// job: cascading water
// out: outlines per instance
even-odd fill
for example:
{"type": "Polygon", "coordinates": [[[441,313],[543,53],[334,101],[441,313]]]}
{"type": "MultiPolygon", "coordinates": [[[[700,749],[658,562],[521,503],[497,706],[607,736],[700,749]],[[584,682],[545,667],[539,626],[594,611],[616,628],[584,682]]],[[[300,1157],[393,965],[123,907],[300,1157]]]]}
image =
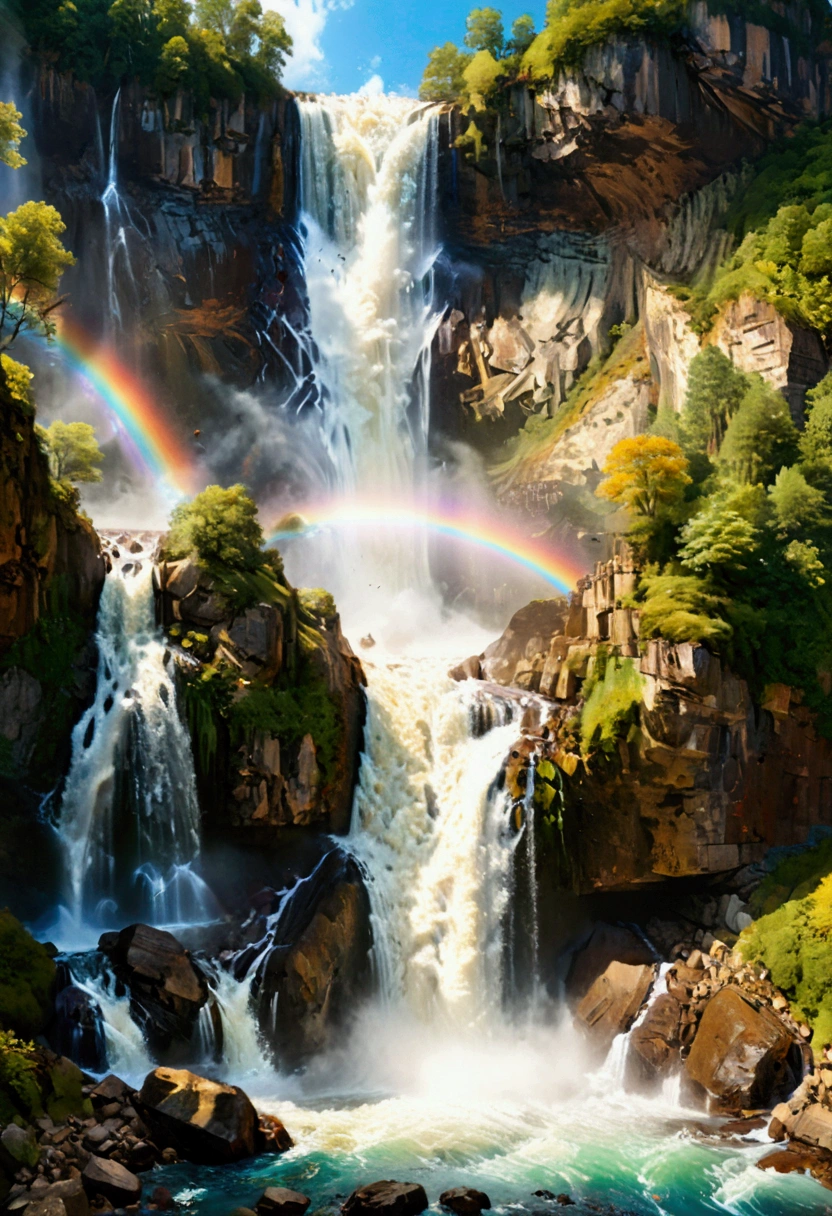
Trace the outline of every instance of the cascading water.
{"type": "MultiPolygon", "coordinates": [[[[341,495],[395,497],[400,503],[414,502],[424,486],[429,410],[429,359],[432,339],[440,318],[433,301],[433,266],[437,255],[436,198],[438,121],[435,110],[405,98],[352,96],[299,101],[301,128],[301,197],[305,271],[310,310],[311,352],[318,387],[322,438],[331,463],[331,483],[326,489],[341,495]]],[[[383,584],[384,596],[429,587],[425,542],[417,532],[408,538],[340,539],[332,554],[330,584],[340,600],[350,591],[357,568],[368,574],[365,583],[383,584]]]]}
{"type": "MultiPolygon", "coordinates": [[[[128,204],[119,191],[118,177],[119,127],[121,91],[119,87],[113,100],[108,137],[106,182],[101,198],[105,219],[107,292],[108,296],[108,324],[111,331],[120,330],[124,327],[123,302],[124,292],[129,295],[134,306],[138,303],[136,279],[131,258],[129,234],[134,225],[128,204]]],[[[127,315],[135,317],[136,313],[132,308],[127,315]]]]}
{"type": "Polygon", "coordinates": [[[74,729],[72,760],[61,804],[57,826],[65,858],[67,920],[60,932],[84,936],[88,930],[122,924],[130,917],[159,925],[211,920],[218,913],[212,894],[193,868],[200,846],[200,819],[190,738],[177,710],[175,685],[160,630],[155,626],[150,553],[154,541],[146,541],[141,555],[121,554],[104,583],[96,639],[99,657],[95,700],[74,729]]]}

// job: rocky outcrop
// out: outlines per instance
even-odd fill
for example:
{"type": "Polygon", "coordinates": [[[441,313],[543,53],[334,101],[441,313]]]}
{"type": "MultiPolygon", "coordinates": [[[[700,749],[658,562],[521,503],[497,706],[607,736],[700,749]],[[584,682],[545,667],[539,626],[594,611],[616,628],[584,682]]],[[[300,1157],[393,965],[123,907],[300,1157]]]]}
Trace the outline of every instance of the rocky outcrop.
{"type": "MultiPolygon", "coordinates": [[[[183,680],[197,682],[204,665],[221,666],[225,679],[233,684],[233,713],[221,713],[217,705],[210,706],[212,743],[209,753],[195,737],[195,754],[202,804],[217,832],[231,828],[263,833],[292,827],[347,832],[364,719],[363,670],[343,634],[335,606],[325,593],[298,593],[272,570],[262,586],[269,599],[235,610],[226,588],[191,558],[175,562],[163,562],[154,571],[160,617],[178,654],[183,680]],[[245,716],[245,697],[273,689],[284,697],[286,732],[267,727],[274,715],[264,715],[264,726],[245,716]],[[317,697],[315,714],[302,709],[311,692],[317,697]],[[235,731],[230,724],[232,714],[245,718],[245,727],[235,731]]],[[[203,721],[198,714],[191,721],[197,735],[203,721]]]]}
{"type": "Polygon", "coordinates": [[[575,1012],[576,1022],[586,1033],[597,1049],[606,1053],[616,1035],[626,1032],[634,1021],[653,983],[655,976],[655,967],[648,965],[631,965],[613,960],[595,981],[582,999],[575,1012]]]}
{"type": "MultiPolygon", "coordinates": [[[[182,1158],[201,1164],[223,1164],[253,1156],[265,1147],[256,1110],[240,1087],[215,1082],[188,1071],[159,1068],[147,1076],[136,1099],[137,1107],[152,1131],[157,1143],[174,1149],[182,1158]]],[[[289,1139],[282,1146],[292,1147],[289,1139]]]]}
{"type": "Polygon", "coordinates": [[[768,687],[761,706],[755,707],[746,684],[724,668],[720,659],[700,644],[672,644],[658,638],[638,643],[638,613],[620,603],[635,587],[636,574],[625,550],[586,579],[567,607],[562,600],[535,603],[514,616],[504,636],[473,663],[492,681],[537,693],[536,712],[525,724],[526,734],[514,750],[508,776],[522,802],[529,756],[547,754],[562,770],[564,808],[565,880],[582,892],[633,887],[691,875],[724,873],[761,860],[770,846],[802,844],[812,826],[828,824],[832,815],[832,744],[817,733],[812,713],[803,705],[800,693],[781,685],[768,687]],[[582,686],[601,652],[633,661],[642,687],[631,725],[612,754],[585,764],[579,757],[572,732],[582,705],[582,686]],[[551,633],[541,627],[549,619],[551,633]]]}
{"type": "Polygon", "coordinates": [[[108,957],[118,980],[130,992],[132,1017],[141,1027],[149,1047],[158,1059],[185,1052],[194,1032],[200,1010],[208,1001],[208,987],[204,978],[193,965],[189,954],[170,932],[138,924],[127,927],[119,933],[107,933],[101,939],[99,947],[108,957]]]}

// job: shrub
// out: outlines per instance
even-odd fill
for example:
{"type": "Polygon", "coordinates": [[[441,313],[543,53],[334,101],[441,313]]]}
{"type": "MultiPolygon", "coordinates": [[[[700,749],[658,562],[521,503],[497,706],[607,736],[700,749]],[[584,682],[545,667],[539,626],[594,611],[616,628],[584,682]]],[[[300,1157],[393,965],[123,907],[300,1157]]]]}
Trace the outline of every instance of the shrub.
{"type": "Polygon", "coordinates": [[[640,636],[645,639],[660,636],[672,642],[701,642],[718,647],[730,640],[733,630],[721,614],[725,602],[710,590],[705,582],[698,577],[667,574],[642,577],[639,590],[644,599],[640,605],[640,636]]]}
{"type": "Polygon", "coordinates": [[[43,946],[37,942],[9,911],[0,912],[0,1027],[28,1039],[42,1033],[51,1013],[51,1000],[56,971],[55,964],[43,946]]]}
{"type": "Polygon", "coordinates": [[[257,517],[257,507],[242,485],[237,484],[227,488],[210,485],[190,502],[177,505],[171,516],[169,532],[164,542],[164,555],[171,559],[183,558],[195,553],[203,564],[210,569],[214,567],[226,568],[233,571],[255,571],[263,562],[263,533],[257,517]]]}

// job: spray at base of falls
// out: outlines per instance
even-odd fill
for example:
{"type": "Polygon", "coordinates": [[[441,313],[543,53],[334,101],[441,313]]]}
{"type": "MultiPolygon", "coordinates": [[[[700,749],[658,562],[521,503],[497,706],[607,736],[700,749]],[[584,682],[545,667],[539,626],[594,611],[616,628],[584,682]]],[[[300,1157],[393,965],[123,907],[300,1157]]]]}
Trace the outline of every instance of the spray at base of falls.
{"type": "Polygon", "coordinates": [[[66,902],[56,933],[74,943],[104,928],[122,925],[131,918],[157,925],[185,924],[213,920],[219,911],[210,891],[193,867],[200,849],[200,818],[190,737],[178,713],[175,682],[165,659],[165,643],[155,623],[150,553],[152,542],[138,555],[122,554],[104,583],[97,627],[98,667],[95,699],[73,731],[72,759],[56,824],[64,854],[66,902]]]}

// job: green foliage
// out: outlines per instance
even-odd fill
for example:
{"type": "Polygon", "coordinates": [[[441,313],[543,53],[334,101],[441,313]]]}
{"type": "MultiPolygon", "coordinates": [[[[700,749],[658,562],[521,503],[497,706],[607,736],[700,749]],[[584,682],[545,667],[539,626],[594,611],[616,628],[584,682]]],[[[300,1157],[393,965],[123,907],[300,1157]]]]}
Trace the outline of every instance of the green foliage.
{"type": "Polygon", "coordinates": [[[609,752],[614,748],[619,738],[631,724],[637,708],[641,701],[645,680],[640,671],[636,660],[629,658],[613,658],[606,662],[603,678],[597,680],[590,692],[581,711],[581,744],[584,755],[597,750],[609,752]]]}
{"type": "Polygon", "coordinates": [[[13,359],[5,354],[1,354],[0,362],[7,392],[26,414],[30,415],[34,414],[34,404],[30,387],[33,374],[27,366],[13,359]]]}
{"type": "Polygon", "coordinates": [[[736,369],[732,363],[718,347],[709,345],[693,358],[689,367],[687,392],[681,425],[686,447],[713,455],[718,452],[731,418],[736,413],[749,386],[748,378],[736,369]]]}
{"type": "MultiPolygon", "coordinates": [[[[0,1029],[0,1124],[8,1123],[21,1116],[28,1117],[41,1115],[42,1111],[41,1097],[35,1073],[36,1067],[34,1044],[18,1038],[13,1032],[0,1029]]],[[[38,1145],[34,1143],[34,1159],[21,1163],[31,1167],[37,1164],[39,1154],[38,1145]]]]}
{"type": "Polygon", "coordinates": [[[280,73],[292,45],[281,14],[273,10],[264,13],[259,0],[204,0],[193,10],[186,0],[20,0],[14,0],[17,13],[33,51],[47,57],[61,71],[71,70],[78,79],[93,84],[99,91],[112,93],[125,80],[135,78],[167,98],[180,87],[193,93],[198,113],[207,114],[211,99],[237,101],[245,91],[264,103],[277,95],[280,73]]]}
{"type": "Polygon", "coordinates": [[[29,201],[0,219],[0,350],[5,350],[24,328],[49,331],[49,315],[58,302],[53,298],[64,270],[75,264],[75,258],[63,245],[60,238],[66,228],[57,209],[45,203],[29,201]]]}
{"type": "Polygon", "coordinates": [[[31,1038],[42,1032],[46,1025],[51,1011],[51,1001],[56,969],[53,961],[43,946],[37,942],[9,911],[0,911],[0,1027],[24,1038],[31,1038]]]}
{"type": "Polygon", "coordinates": [[[315,617],[330,619],[335,616],[337,611],[334,598],[331,593],[321,588],[299,589],[297,593],[298,599],[302,607],[315,617]]]}
{"type": "Polygon", "coordinates": [[[24,166],[27,162],[19,153],[19,145],[26,136],[26,132],[20,124],[21,114],[16,108],[13,102],[0,102],[0,162],[14,169],[24,166]]]}
{"type": "Polygon", "coordinates": [[[807,895],[790,899],[774,911],[754,922],[740,937],[739,948],[746,959],[763,964],[769,969],[773,983],[782,989],[792,1004],[794,1013],[813,1027],[816,1050],[832,1041],[832,876],[826,875],[807,895]]]}
{"type": "Polygon", "coordinates": [[[51,471],[56,480],[74,483],[96,483],[101,481],[102,475],[98,466],[104,458],[96,439],[94,426],[81,422],[65,423],[56,419],[47,429],[40,429],[39,434],[49,458],[51,471]]]}
{"type": "Polygon", "coordinates": [[[218,568],[236,572],[255,571],[262,565],[263,532],[257,517],[257,507],[242,485],[237,484],[226,489],[213,484],[197,495],[191,502],[178,505],[172,512],[169,531],[163,546],[164,557],[178,559],[195,554],[208,569],[218,568]]]}
{"type": "Polygon", "coordinates": [[[807,418],[805,428],[800,438],[801,453],[806,460],[832,460],[832,372],[806,393],[807,418]]]}
{"type": "Polygon", "coordinates": [[[533,17],[526,12],[514,20],[511,29],[511,37],[506,48],[509,55],[514,56],[521,56],[528,50],[536,35],[533,17]]]}
{"type": "Polygon", "coordinates": [[[782,539],[815,528],[823,522],[827,514],[827,508],[823,491],[809,484],[800,466],[782,467],[768,491],[769,498],[774,510],[774,524],[782,539]]]}
{"type": "Polygon", "coordinates": [[[466,33],[464,37],[464,45],[474,52],[485,52],[494,59],[501,57],[504,49],[504,29],[501,13],[492,6],[471,10],[466,20],[466,33]]]}
{"type": "Polygon", "coordinates": [[[577,64],[591,47],[601,44],[617,36],[665,38],[682,28],[688,11],[683,0],[549,0],[545,29],[533,41],[523,59],[522,67],[535,81],[553,78],[560,68],[577,64]]]}
{"type": "Polygon", "coordinates": [[[201,770],[205,773],[212,772],[218,752],[218,721],[226,717],[233,697],[236,681],[229,670],[208,665],[196,671],[187,673],[183,683],[185,714],[201,770]]]}
{"type": "Polygon", "coordinates": [[[277,736],[283,744],[298,745],[307,734],[312,736],[316,747],[318,764],[326,783],[335,778],[340,723],[335,703],[330,695],[324,678],[307,663],[299,681],[291,684],[284,680],[279,687],[251,687],[245,696],[234,701],[228,714],[232,740],[249,740],[256,731],[277,736]]]}
{"type": "Polygon", "coordinates": [[[640,636],[645,639],[660,636],[674,642],[702,642],[718,648],[731,638],[733,630],[721,614],[724,608],[724,601],[712,592],[705,581],[695,576],[653,573],[642,577],[639,588],[640,636]]]}
{"type": "Polygon", "coordinates": [[[473,105],[479,109],[483,108],[496,87],[498,81],[505,71],[502,65],[497,61],[489,50],[483,49],[476,53],[466,67],[463,74],[467,93],[473,105]]]}
{"type": "Polygon", "coordinates": [[[707,572],[724,575],[746,570],[758,547],[759,532],[753,523],[737,511],[727,506],[723,498],[714,496],[705,500],[705,506],[683,528],[680,535],[681,545],[679,556],[683,566],[699,574],[707,572]]]}
{"type": "Polygon", "coordinates": [[[832,872],[832,837],[827,837],[814,847],[787,854],[764,879],[760,885],[753,893],[749,901],[752,915],[757,919],[776,910],[789,900],[800,900],[814,891],[825,876],[832,872]]]}
{"type": "Polygon", "coordinates": [[[729,423],[720,449],[717,463],[728,476],[742,483],[755,484],[767,484],[781,467],[793,463],[798,453],[798,434],[784,397],[759,376],[755,376],[738,409],[729,423]]]}
{"type": "Polygon", "coordinates": [[[681,448],[670,440],[650,434],[621,440],[613,448],[604,465],[605,480],[599,485],[597,494],[641,516],[654,517],[659,509],[681,500],[685,486],[692,481],[688,473],[688,462],[681,448]]]}

